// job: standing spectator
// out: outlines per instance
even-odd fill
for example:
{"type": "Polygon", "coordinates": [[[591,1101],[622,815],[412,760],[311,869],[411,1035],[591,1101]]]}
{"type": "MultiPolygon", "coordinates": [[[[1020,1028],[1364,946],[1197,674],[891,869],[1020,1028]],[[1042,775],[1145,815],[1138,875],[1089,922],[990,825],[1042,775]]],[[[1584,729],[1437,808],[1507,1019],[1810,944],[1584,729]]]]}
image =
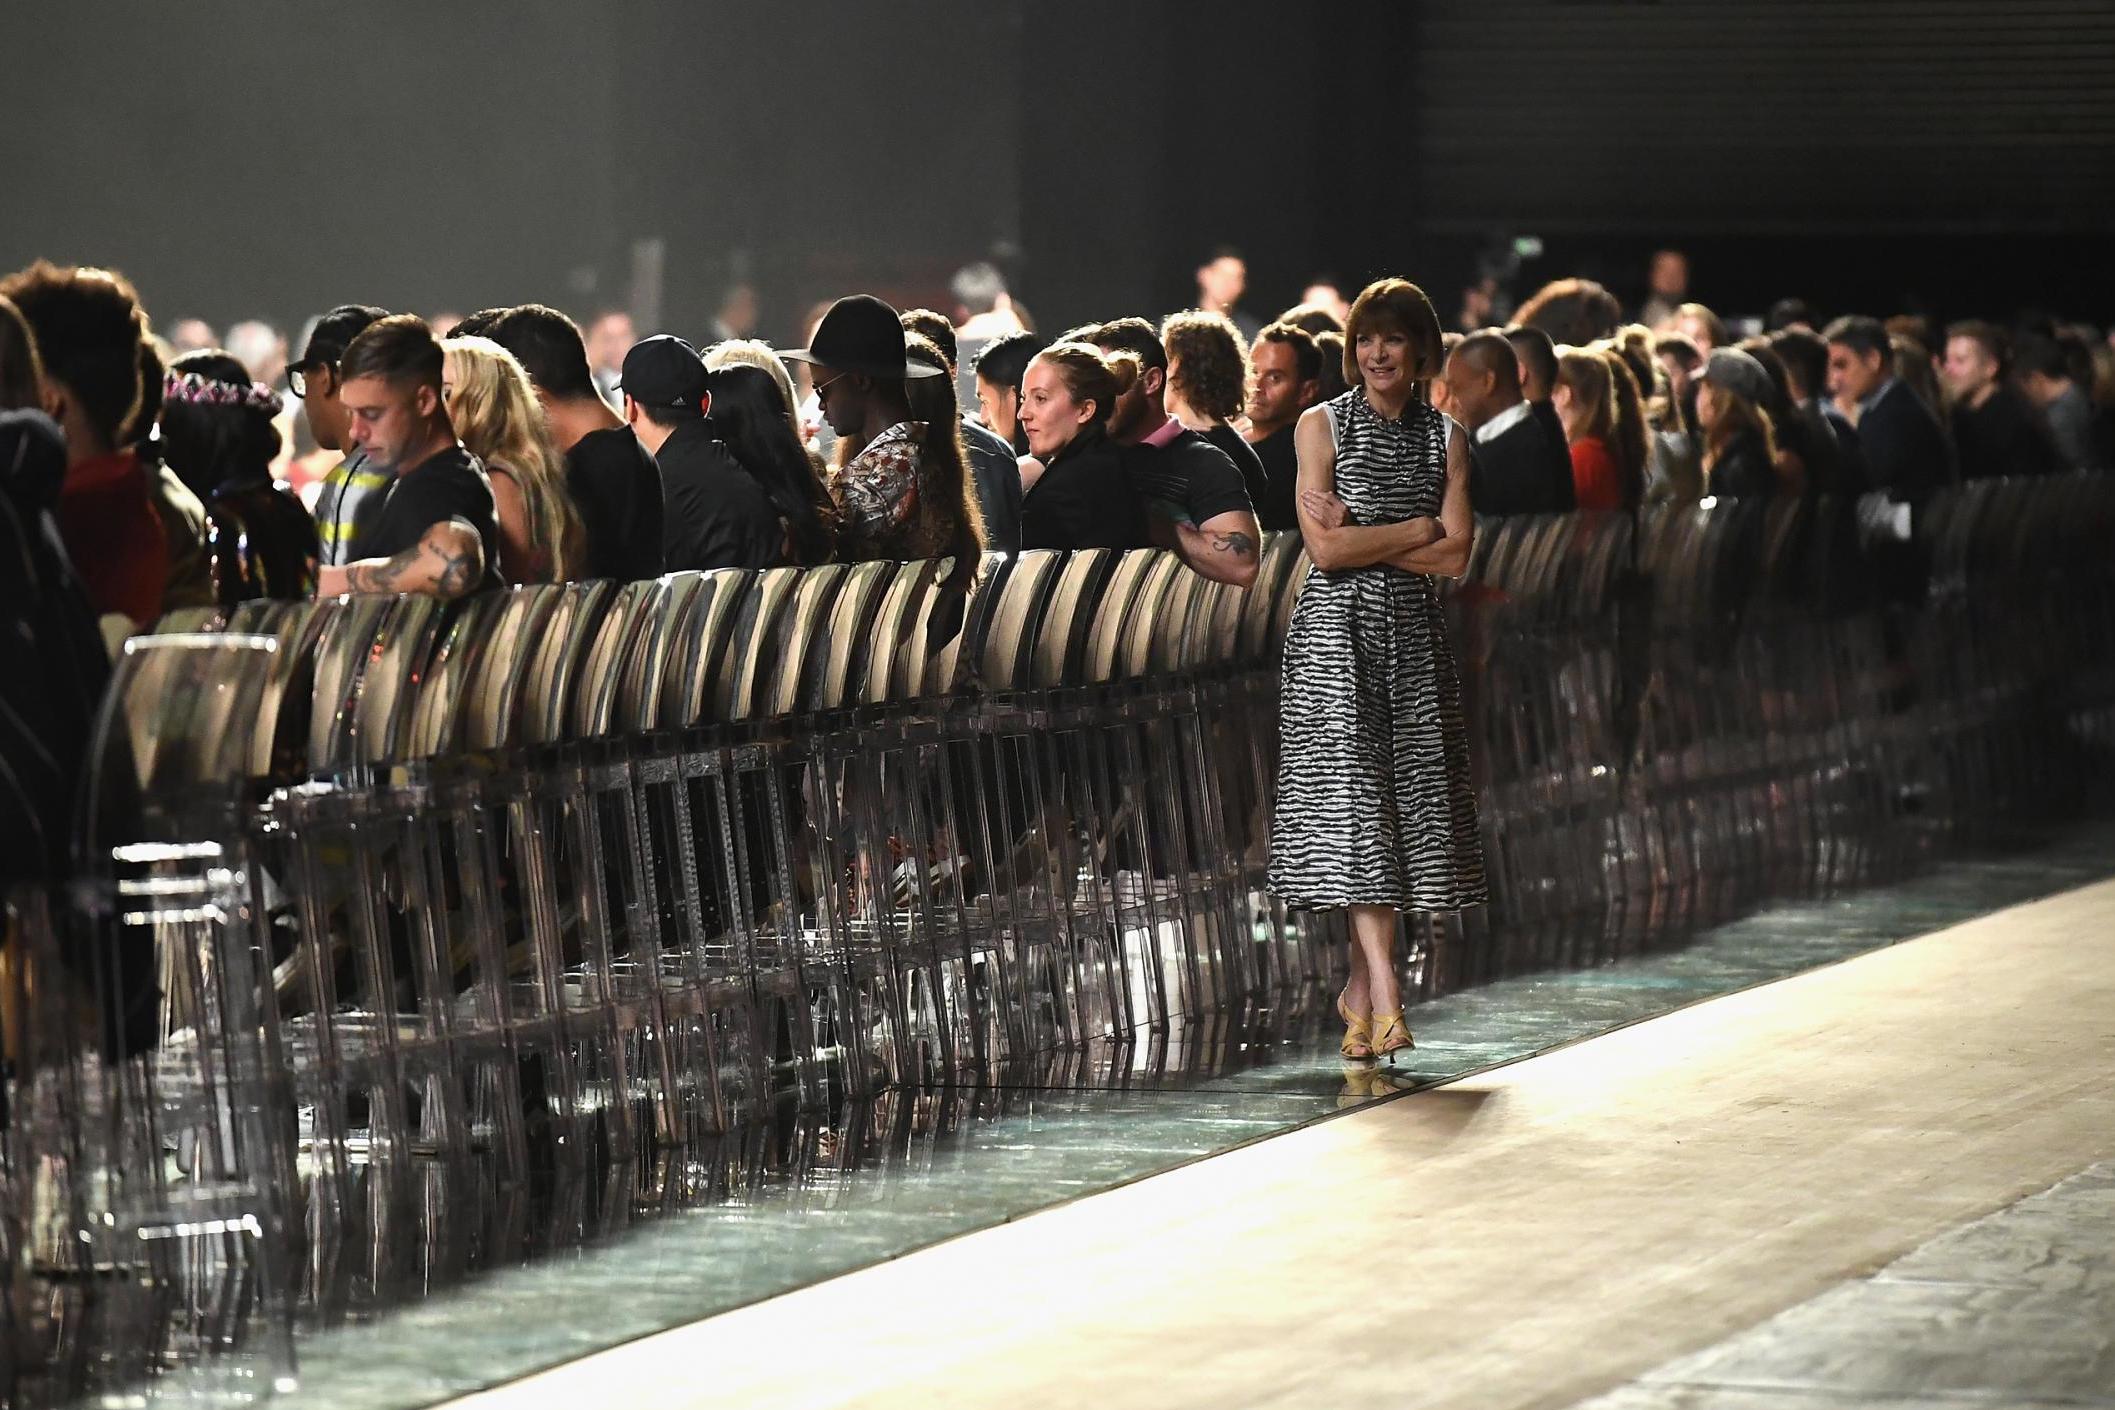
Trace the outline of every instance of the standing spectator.
{"type": "Polygon", "coordinates": [[[1649,266],[1648,293],[1636,320],[1654,330],[1672,322],[1679,308],[1687,299],[1690,274],[1686,253],[1673,249],[1661,249],[1652,255],[1649,266]]]}
{"type": "Polygon", "coordinates": [[[1265,472],[1262,495],[1252,497],[1259,524],[1265,530],[1297,530],[1295,425],[1300,415],[1318,401],[1321,355],[1313,337],[1295,325],[1277,321],[1259,333],[1251,351],[1253,378],[1247,403],[1250,442],[1265,472]]]}
{"type": "Polygon", "coordinates": [[[1243,414],[1250,371],[1245,343],[1236,327],[1222,315],[1197,310],[1170,316],[1163,324],[1160,335],[1169,360],[1166,400],[1171,416],[1224,452],[1241,473],[1251,505],[1268,493],[1263,466],[1256,453],[1231,423],[1243,414]]]}
{"type": "Polygon", "coordinates": [[[946,377],[939,360],[914,359],[897,311],[881,299],[861,293],[840,298],[817,325],[808,348],[789,350],[784,356],[811,366],[817,405],[838,437],[858,437],[865,445],[840,471],[831,490],[842,516],[844,557],[856,560],[954,557],[954,586],[965,586],[975,573],[983,548],[983,532],[955,418],[937,425],[912,419],[905,383],[914,378],[946,377]]]}
{"type": "Polygon", "coordinates": [[[784,533],[783,563],[810,567],[830,561],[835,555],[838,534],[836,509],[810,455],[798,437],[783,390],[768,370],[735,361],[713,368],[708,357],[706,382],[708,426],[711,432],[758,485],[775,508],[784,533]]]}
{"type": "Polygon", "coordinates": [[[18,309],[41,355],[43,403],[64,432],[67,463],[54,518],[90,606],[113,642],[157,619],[170,575],[170,545],[153,501],[152,476],[137,454],[126,448],[122,435],[141,403],[140,358],[146,323],[133,288],[121,275],[99,269],[57,266],[40,261],[0,282],[0,295],[18,309]]]}
{"type": "Polygon", "coordinates": [[[1765,318],[1764,331],[1772,335],[1786,331],[1801,331],[1815,335],[1822,324],[1812,305],[1805,300],[1795,297],[1786,297],[1772,304],[1765,318]]]}
{"type": "Polygon", "coordinates": [[[280,444],[275,422],[281,403],[276,389],[252,380],[245,366],[223,351],[189,353],[171,365],[164,381],[159,427],[166,465],[205,503],[207,557],[214,599],[222,607],[260,598],[299,601],[314,595],[321,548],[314,521],[295,495],[270,472],[280,444]]]}
{"type": "Polygon", "coordinates": [[[1247,286],[1247,266],[1241,254],[1231,246],[1220,246],[1196,270],[1197,307],[1205,311],[1222,314],[1235,324],[1244,342],[1252,340],[1261,328],[1261,323],[1238,307],[1247,286]]]}
{"type": "Polygon", "coordinates": [[[1018,430],[1018,413],[1022,392],[1022,380],[1028,363],[1046,345],[1033,333],[1022,332],[996,339],[985,347],[972,364],[976,398],[984,426],[1013,447],[1017,455],[1027,453],[1025,441],[1018,430]]]}
{"type": "Polygon", "coordinates": [[[2004,334],[1988,322],[1968,321],[1954,324],[1947,331],[1943,373],[1951,402],[1950,417],[1960,472],[1964,479],[2047,474],[2063,467],[2057,449],[2038,408],[2006,380],[2008,347],[2004,334]]]}
{"type": "Polygon", "coordinates": [[[2039,333],[2027,333],[2018,340],[2013,350],[2013,364],[2022,391],[2044,416],[2061,463],[2071,469],[2106,468],[2099,429],[2101,423],[2088,392],[2077,379],[2073,361],[2057,338],[2039,333]]]}
{"type": "Polygon", "coordinates": [[[372,324],[353,341],[340,361],[342,399],[350,417],[351,439],[375,467],[393,476],[380,509],[354,544],[352,562],[320,571],[319,595],[425,593],[448,601],[498,583],[498,534],[492,490],[482,466],[458,442],[443,399],[444,352],[424,321],[413,315],[395,315],[372,324]]]}
{"type": "Polygon", "coordinates": [[[1702,459],[1707,494],[1719,497],[1762,497],[1777,493],[1777,444],[1770,420],[1763,408],[1774,394],[1767,371],[1749,354],[1736,348],[1715,348],[1694,375],[1697,386],[1697,417],[1702,436],[1702,459]]]}
{"type": "Polygon", "coordinates": [[[1794,413],[1806,423],[1809,437],[1818,440],[1818,432],[1827,432],[1835,447],[1835,476],[1817,485],[1825,492],[1856,494],[1862,492],[1863,476],[1857,461],[1856,428],[1824,394],[1828,379],[1828,344],[1809,327],[1788,326],[1770,335],[1769,344],[1784,369],[1794,413]]]}
{"type": "Polygon", "coordinates": [[[220,340],[210,324],[200,318],[179,318],[169,325],[167,340],[172,350],[180,355],[192,352],[212,350],[220,347],[220,340]]]}
{"type": "Polygon", "coordinates": [[[1503,329],[1504,336],[1515,352],[1518,363],[1522,395],[1552,440],[1559,444],[1566,443],[1565,431],[1552,401],[1557,374],[1557,346],[1548,333],[1539,328],[1516,324],[1503,329]]]}
{"type": "Polygon", "coordinates": [[[551,440],[527,374],[513,355],[487,337],[471,336],[445,340],[444,400],[451,421],[465,448],[485,466],[495,501],[500,578],[512,585],[564,582],[577,578],[585,549],[585,532],[566,485],[564,460],[551,440]]]}
{"type": "MultiPolygon", "coordinates": [[[[973,477],[973,484],[984,526],[986,546],[989,550],[1010,552],[1018,549],[1021,484],[1017,455],[1011,443],[967,416],[959,399],[953,407],[973,477]]],[[[953,325],[934,311],[918,309],[905,312],[901,320],[907,333],[922,335],[946,367],[948,388],[959,398],[956,335],[953,325]]],[[[918,379],[906,385],[916,401],[930,379],[918,379]]],[[[944,409],[935,398],[930,406],[913,407],[915,412],[935,414],[944,409]]]]}
{"type": "Polygon", "coordinates": [[[386,310],[370,305],[347,304],[332,308],[315,321],[299,359],[288,366],[289,389],[302,402],[314,440],[325,450],[344,453],[339,463],[324,476],[313,507],[324,566],[341,566],[349,560],[351,545],[362,527],[378,509],[391,477],[366,462],[365,456],[349,445],[349,417],[340,398],[339,360],[354,338],[372,324],[388,315],[386,310]]]}
{"type": "Polygon", "coordinates": [[[1346,352],[1342,330],[1326,330],[1312,334],[1321,360],[1321,372],[1318,379],[1317,404],[1334,399],[1349,388],[1343,373],[1346,352]]]}
{"type": "Polygon", "coordinates": [[[1522,396],[1519,360],[1507,336],[1487,330],[1466,336],[1444,363],[1444,375],[1452,400],[1473,440],[1470,476],[1471,504],[1477,513],[1502,515],[1570,511],[1575,505],[1571,456],[1561,432],[1553,435],[1522,396]]]}
{"type": "Polygon", "coordinates": [[[1613,510],[1624,506],[1623,476],[1615,454],[1616,414],[1613,378],[1607,362],[1600,354],[1569,347],[1558,354],[1558,370],[1552,400],[1566,432],[1576,508],[1583,510],[1613,510]]]}
{"type": "Polygon", "coordinates": [[[1876,318],[1845,315],[1830,324],[1824,335],[1828,345],[1828,389],[1840,404],[1854,405],[1860,458],[1868,482],[1898,502],[1922,504],[1934,490],[1952,479],[1951,454],[1946,433],[1921,399],[1903,386],[1895,373],[1895,353],[1886,329],[1876,318]]]}
{"type": "MultiPolygon", "coordinates": [[[[977,393],[971,378],[982,353],[995,342],[1027,331],[1013,306],[1003,275],[995,265],[981,260],[958,269],[949,283],[954,302],[954,363],[958,367],[957,382],[959,400],[967,407],[977,393]]],[[[944,349],[949,344],[936,338],[944,349]]]]}
{"type": "Polygon", "coordinates": [[[1336,331],[1342,331],[1350,310],[1349,301],[1343,296],[1341,283],[1332,275],[1318,275],[1307,284],[1301,295],[1301,305],[1325,311],[1334,322],[1336,331]]]}
{"type": "Polygon", "coordinates": [[[693,346],[679,336],[657,335],[641,341],[624,356],[620,380],[625,421],[658,463],[666,492],[665,563],[670,572],[772,567],[787,562],[786,529],[762,482],[746,470],[710,423],[710,376],[693,346]]]}
{"type": "Polygon", "coordinates": [[[1543,330],[1555,344],[1581,346],[1612,335],[1621,322],[1621,305],[1603,285],[1590,279],[1568,278],[1548,282],[1517,311],[1514,322],[1519,325],[1543,330]]]}
{"type": "Polygon", "coordinates": [[[567,459],[567,484],[587,533],[583,577],[627,581],[659,576],[664,570],[664,496],[661,473],[651,454],[594,388],[581,331],[565,314],[543,305],[529,304],[510,309],[483,333],[515,356],[535,386],[553,442],[567,459]]]}
{"type": "Polygon", "coordinates": [[[1081,342],[1061,342],[1035,355],[1024,370],[1019,422],[1031,454],[1043,462],[1044,469],[1024,496],[1022,518],[1024,549],[1133,548],[1149,544],[1145,513],[1118,450],[1105,433],[1120,390],[1120,373],[1103,353],[1081,342]]]}
{"type": "Polygon", "coordinates": [[[614,403],[618,395],[623,360],[637,340],[633,321],[628,312],[613,309],[602,312],[591,321],[585,336],[585,345],[595,391],[605,402],[614,403]]]}
{"type": "Polygon", "coordinates": [[[736,280],[726,287],[718,304],[712,322],[714,342],[751,339],[754,335],[760,320],[757,290],[745,280],[736,280]]]}
{"type": "MultiPolygon", "coordinates": [[[[1268,888],[1294,908],[1349,909],[1350,978],[1336,1005],[1347,1027],[1340,1051],[1350,1059],[1385,1056],[1414,1046],[1403,1020],[1394,951],[1400,911],[1457,909],[1482,903],[1486,893],[1461,687],[1435,580],[1467,572],[1473,536],[1468,437],[1420,399],[1418,388],[1439,370],[1440,327],[1428,299],[1416,286],[1391,278],[1368,287],[1353,306],[1347,330],[1355,388],[1303,415],[1298,430],[1302,527],[1312,564],[1286,637],[1280,699],[1281,760],[1269,851],[1268,888]]],[[[1485,349],[1513,357],[1502,336],[1480,333],[1485,349]]]]}
{"type": "Polygon", "coordinates": [[[1102,324],[1090,334],[1105,354],[1125,354],[1129,365],[1116,364],[1119,398],[1109,425],[1109,437],[1126,450],[1125,462],[1147,510],[1154,541],[1175,551],[1192,570],[1215,580],[1246,586],[1257,574],[1260,531],[1241,471],[1223,451],[1166,413],[1166,351],[1152,325],[1137,317],[1102,324]]]}
{"type": "Polygon", "coordinates": [[[1708,355],[1713,349],[1730,345],[1731,339],[1724,322],[1709,307],[1696,303],[1684,303],[1677,308],[1670,329],[1685,336],[1703,354],[1708,355]]]}

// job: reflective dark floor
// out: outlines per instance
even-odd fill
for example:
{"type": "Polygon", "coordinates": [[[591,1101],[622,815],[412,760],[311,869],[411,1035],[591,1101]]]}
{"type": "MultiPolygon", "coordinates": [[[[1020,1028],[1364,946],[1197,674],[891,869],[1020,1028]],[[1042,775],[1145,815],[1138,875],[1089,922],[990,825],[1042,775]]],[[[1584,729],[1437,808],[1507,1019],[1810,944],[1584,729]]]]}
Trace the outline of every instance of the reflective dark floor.
{"type": "Polygon", "coordinates": [[[1899,884],[1769,909],[1704,933],[1683,948],[1591,968],[1509,979],[1439,997],[1412,1012],[1420,1047],[1400,1068],[1348,1068],[1334,1053],[1339,1030],[1318,1013],[1211,1026],[1132,1046],[1061,1056],[983,1087],[892,1093],[858,1107],[780,1119],[647,1166],[544,1181],[525,1191],[431,1189],[421,1229],[377,1233],[371,1248],[345,1249],[313,1276],[346,1288],[301,1335],[301,1388],[280,1404],[342,1408],[424,1406],[1229,1149],[1370,1101],[1517,1059],[1734,990],[1816,967],[2115,873],[2115,823],[2013,837],[2008,846],[1899,884]]]}

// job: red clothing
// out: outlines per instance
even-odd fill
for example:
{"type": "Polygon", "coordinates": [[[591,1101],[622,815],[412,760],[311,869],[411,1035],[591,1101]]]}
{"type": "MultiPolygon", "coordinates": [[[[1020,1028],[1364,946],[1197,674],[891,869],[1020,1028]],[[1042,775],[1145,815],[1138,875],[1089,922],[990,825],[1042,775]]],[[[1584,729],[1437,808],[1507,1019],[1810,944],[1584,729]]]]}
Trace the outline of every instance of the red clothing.
{"type": "Polygon", "coordinates": [[[1574,481],[1576,508],[1580,510],[1615,510],[1623,507],[1621,476],[1617,462],[1606,442],[1597,437],[1587,437],[1572,442],[1569,447],[1574,481]]]}
{"type": "Polygon", "coordinates": [[[60,534],[92,608],[98,616],[119,613],[143,627],[157,620],[170,571],[169,547],[161,520],[151,500],[147,472],[136,454],[123,451],[84,460],[68,467],[55,511],[60,534]]]}

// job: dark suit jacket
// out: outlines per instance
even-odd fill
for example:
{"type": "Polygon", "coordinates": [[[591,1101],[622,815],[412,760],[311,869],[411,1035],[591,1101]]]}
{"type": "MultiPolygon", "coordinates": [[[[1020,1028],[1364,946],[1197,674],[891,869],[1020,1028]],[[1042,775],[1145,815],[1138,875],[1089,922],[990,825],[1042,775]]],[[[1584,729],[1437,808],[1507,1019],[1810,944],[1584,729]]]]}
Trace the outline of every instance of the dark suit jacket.
{"type": "Polygon", "coordinates": [[[1886,491],[1897,500],[1919,503],[1954,478],[1951,446],[1946,433],[1932,413],[1908,386],[1895,382],[1862,415],[1856,428],[1859,449],[1867,481],[1875,489],[1886,491]]]}
{"type": "Polygon", "coordinates": [[[1534,412],[1486,443],[1470,436],[1472,459],[1470,488],[1472,507],[1479,514],[1499,515],[1566,512],[1575,507],[1570,453],[1561,433],[1552,434],[1543,415],[1534,412]]]}

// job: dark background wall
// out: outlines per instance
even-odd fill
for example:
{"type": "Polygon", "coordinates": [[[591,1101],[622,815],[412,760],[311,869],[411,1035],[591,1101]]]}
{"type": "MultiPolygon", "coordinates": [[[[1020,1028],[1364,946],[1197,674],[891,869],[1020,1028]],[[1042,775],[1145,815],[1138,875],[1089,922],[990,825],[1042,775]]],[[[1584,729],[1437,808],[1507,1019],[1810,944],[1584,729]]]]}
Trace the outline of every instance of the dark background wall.
{"type": "Polygon", "coordinates": [[[583,313],[657,289],[659,326],[701,333],[724,285],[743,277],[763,292],[767,334],[790,340],[808,304],[854,287],[939,304],[952,267],[995,253],[1044,327],[1184,303],[1199,256],[1224,240],[1248,253],[1259,313],[1283,306],[1312,272],[1409,274],[1449,313],[1483,250],[1532,234],[1546,251],[1519,271],[1521,292],[1561,272],[1595,273],[1629,296],[1652,247],[1677,242],[1694,254],[1697,296],[1738,313],[1796,291],[1829,306],[2007,312],[2030,305],[2114,318],[2115,7],[2097,0],[1527,0],[1328,5],[913,0],[899,5],[513,1],[495,6],[240,0],[200,8],[79,0],[9,23],[0,93],[0,269],[40,256],[114,264],[135,275],[157,319],[265,316],[286,324],[347,298],[431,312],[539,297],[583,313]]]}

